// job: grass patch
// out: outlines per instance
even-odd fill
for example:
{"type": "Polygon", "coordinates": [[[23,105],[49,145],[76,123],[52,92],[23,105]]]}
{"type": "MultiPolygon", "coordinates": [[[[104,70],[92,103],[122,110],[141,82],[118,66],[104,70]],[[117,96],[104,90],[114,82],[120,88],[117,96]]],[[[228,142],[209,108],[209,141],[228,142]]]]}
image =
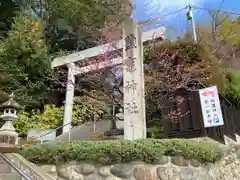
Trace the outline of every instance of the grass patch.
{"type": "Polygon", "coordinates": [[[221,159],[223,154],[220,148],[215,145],[203,142],[198,142],[193,140],[177,139],[168,139],[164,140],[150,139],[143,140],[137,140],[133,141],[123,140],[99,141],[75,141],[69,142],[49,143],[40,145],[36,145],[25,148],[21,150],[20,154],[30,161],[39,164],[55,164],[59,162],[66,162],[74,160],[94,163],[109,164],[122,163],[131,161],[136,160],[140,160],[148,163],[152,163],[162,155],[171,156],[183,156],[188,159],[194,159],[198,160],[203,163],[213,163],[221,159]]]}

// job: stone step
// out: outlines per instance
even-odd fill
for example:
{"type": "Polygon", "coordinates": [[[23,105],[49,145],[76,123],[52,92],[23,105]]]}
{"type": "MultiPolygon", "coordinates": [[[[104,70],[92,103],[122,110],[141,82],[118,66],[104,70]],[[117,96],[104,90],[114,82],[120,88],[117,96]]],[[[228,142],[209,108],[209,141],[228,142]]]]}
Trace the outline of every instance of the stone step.
{"type": "Polygon", "coordinates": [[[5,164],[5,162],[0,156],[0,164],[5,164]]]}
{"type": "Polygon", "coordinates": [[[9,165],[5,164],[0,164],[0,173],[11,173],[11,169],[9,165]]]}
{"type": "Polygon", "coordinates": [[[21,176],[16,172],[1,158],[0,159],[0,180],[22,180],[21,176]]]}
{"type": "Polygon", "coordinates": [[[0,179],[3,180],[22,180],[21,176],[19,174],[15,173],[0,173],[0,179]]]}

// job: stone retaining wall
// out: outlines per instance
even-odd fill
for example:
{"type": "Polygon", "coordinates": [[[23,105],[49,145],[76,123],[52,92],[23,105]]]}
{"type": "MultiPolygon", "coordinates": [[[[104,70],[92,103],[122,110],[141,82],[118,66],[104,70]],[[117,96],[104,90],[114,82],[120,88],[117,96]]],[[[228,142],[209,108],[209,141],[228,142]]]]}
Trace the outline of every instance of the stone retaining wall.
{"type": "Polygon", "coordinates": [[[124,180],[122,179],[129,180],[240,180],[240,148],[233,147],[226,152],[224,158],[220,162],[213,164],[208,164],[204,165],[195,160],[187,160],[182,157],[171,157],[163,156],[154,164],[147,164],[143,162],[133,162],[124,164],[120,164],[105,166],[89,164],[85,163],[71,162],[67,164],[48,166],[43,166],[43,168],[48,169],[48,173],[55,177],[53,179],[62,180],[124,180]]]}

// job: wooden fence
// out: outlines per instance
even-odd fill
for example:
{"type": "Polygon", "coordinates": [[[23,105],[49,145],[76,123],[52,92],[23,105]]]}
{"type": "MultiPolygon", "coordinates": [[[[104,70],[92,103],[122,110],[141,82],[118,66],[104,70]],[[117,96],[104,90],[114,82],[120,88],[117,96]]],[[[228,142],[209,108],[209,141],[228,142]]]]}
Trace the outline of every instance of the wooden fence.
{"type": "MultiPolygon", "coordinates": [[[[171,110],[171,106],[174,109],[178,108],[181,109],[183,115],[175,119],[170,118],[165,118],[161,123],[162,129],[161,136],[164,138],[190,138],[203,137],[207,136],[219,142],[224,143],[224,135],[225,135],[232,139],[236,141],[235,133],[240,135],[240,110],[238,109],[230,102],[223,96],[220,93],[219,95],[222,111],[224,122],[224,126],[207,128],[204,128],[201,108],[199,96],[197,91],[187,91],[183,92],[179,92],[179,96],[183,97],[185,99],[181,104],[177,105],[170,101],[163,102],[164,106],[169,108],[163,109],[161,110],[163,115],[167,117],[167,113],[171,110]]],[[[199,88],[205,88],[202,84],[199,88]]]]}

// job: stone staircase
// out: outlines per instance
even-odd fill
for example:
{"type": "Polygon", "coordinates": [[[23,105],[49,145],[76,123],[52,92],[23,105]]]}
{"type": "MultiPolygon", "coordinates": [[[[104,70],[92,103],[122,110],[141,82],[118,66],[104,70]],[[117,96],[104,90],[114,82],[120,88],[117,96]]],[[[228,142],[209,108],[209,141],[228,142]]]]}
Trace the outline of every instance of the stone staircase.
{"type": "Polygon", "coordinates": [[[21,176],[13,169],[1,158],[0,159],[0,180],[22,180],[21,176]]]}
{"type": "Polygon", "coordinates": [[[70,135],[70,140],[86,140],[91,139],[92,136],[96,136],[104,133],[104,131],[106,131],[110,129],[111,127],[111,121],[109,120],[100,120],[102,121],[97,121],[95,124],[95,131],[94,128],[94,124],[93,122],[89,122],[81,125],[77,127],[74,127],[71,131],[69,135],[69,133],[65,133],[57,137],[57,140],[64,141],[68,141],[70,135]]]}

